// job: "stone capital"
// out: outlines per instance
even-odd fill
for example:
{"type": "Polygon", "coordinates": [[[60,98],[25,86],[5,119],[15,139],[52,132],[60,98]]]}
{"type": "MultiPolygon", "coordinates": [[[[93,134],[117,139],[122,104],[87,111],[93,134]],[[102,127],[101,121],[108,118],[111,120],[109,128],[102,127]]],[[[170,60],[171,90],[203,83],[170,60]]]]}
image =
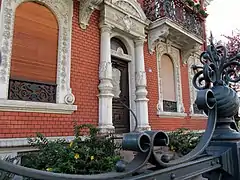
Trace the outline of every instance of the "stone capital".
{"type": "Polygon", "coordinates": [[[144,46],[144,44],[146,41],[146,40],[142,38],[138,38],[134,40],[135,46],[135,47],[144,46]]]}
{"type": "Polygon", "coordinates": [[[110,33],[112,32],[112,28],[114,28],[110,25],[106,24],[100,24],[101,33],[107,32],[110,33]]]}

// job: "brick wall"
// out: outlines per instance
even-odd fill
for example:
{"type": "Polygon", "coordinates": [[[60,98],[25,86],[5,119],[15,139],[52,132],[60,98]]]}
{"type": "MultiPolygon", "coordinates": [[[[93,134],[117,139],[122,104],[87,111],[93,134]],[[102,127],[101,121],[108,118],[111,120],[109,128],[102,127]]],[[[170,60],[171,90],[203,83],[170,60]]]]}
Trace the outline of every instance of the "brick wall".
{"type": "Polygon", "coordinates": [[[78,105],[78,110],[71,115],[49,114],[40,113],[10,112],[0,112],[0,138],[5,138],[28,137],[33,135],[37,132],[43,133],[47,136],[69,136],[73,135],[73,121],[75,120],[79,123],[91,123],[96,125],[98,120],[98,80],[98,70],[100,42],[98,23],[99,21],[99,10],[93,13],[90,20],[90,26],[84,31],[80,29],[78,21],[79,2],[75,0],[74,7],[73,27],[72,38],[72,51],[71,82],[72,91],[76,98],[76,105],[78,105]]]}
{"type": "MultiPolygon", "coordinates": [[[[78,110],[71,115],[50,114],[38,113],[12,112],[0,112],[0,138],[23,138],[35,135],[36,132],[40,132],[47,136],[69,136],[73,135],[73,121],[77,121],[78,124],[87,123],[97,124],[98,118],[98,89],[97,87],[99,82],[98,77],[99,56],[100,46],[99,17],[99,11],[95,11],[92,15],[89,23],[89,27],[85,30],[80,29],[78,20],[79,2],[75,0],[74,5],[73,28],[72,36],[71,83],[72,91],[76,98],[75,104],[78,106],[78,110]]],[[[157,76],[157,67],[156,54],[151,55],[148,53],[147,42],[145,48],[145,59],[147,76],[149,105],[149,118],[152,129],[172,130],[181,127],[187,127],[193,129],[203,129],[206,121],[202,120],[191,119],[189,116],[185,118],[162,118],[157,115],[158,91],[157,76]],[[152,68],[152,72],[148,72],[148,68],[152,68]]],[[[181,65],[181,72],[183,92],[183,99],[187,113],[189,109],[189,96],[188,75],[187,66],[181,65]]]]}

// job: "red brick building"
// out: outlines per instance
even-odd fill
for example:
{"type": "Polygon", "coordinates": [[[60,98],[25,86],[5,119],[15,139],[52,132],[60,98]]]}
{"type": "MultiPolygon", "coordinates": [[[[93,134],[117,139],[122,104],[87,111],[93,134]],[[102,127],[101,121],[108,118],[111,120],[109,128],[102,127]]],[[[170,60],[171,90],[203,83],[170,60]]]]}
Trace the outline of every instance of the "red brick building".
{"type": "Polygon", "coordinates": [[[0,146],[7,148],[17,147],[26,145],[26,138],[32,136],[38,131],[49,137],[63,137],[70,138],[73,134],[73,125],[75,121],[79,124],[90,123],[100,127],[102,132],[114,131],[118,133],[124,133],[133,130],[135,126],[134,118],[120,102],[121,101],[133,109],[138,119],[138,125],[137,130],[155,129],[170,130],[183,127],[199,130],[204,129],[206,117],[193,106],[196,93],[191,83],[193,75],[191,65],[197,62],[205,41],[205,16],[203,8],[207,3],[201,2],[193,8],[186,2],[179,0],[174,1],[128,0],[39,0],[35,1],[19,0],[1,0],[1,8],[0,30],[2,60],[0,68],[0,146]],[[195,8],[199,6],[199,10],[195,8]]]}

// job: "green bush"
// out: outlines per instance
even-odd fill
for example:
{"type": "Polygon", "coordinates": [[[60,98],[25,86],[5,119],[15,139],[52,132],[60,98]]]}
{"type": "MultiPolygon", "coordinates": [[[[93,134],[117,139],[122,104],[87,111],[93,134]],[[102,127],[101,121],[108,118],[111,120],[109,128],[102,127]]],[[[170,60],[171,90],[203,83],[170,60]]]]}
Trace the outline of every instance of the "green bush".
{"type": "Polygon", "coordinates": [[[59,173],[80,174],[96,174],[111,171],[115,166],[116,162],[120,159],[119,152],[119,147],[115,144],[111,138],[107,137],[99,137],[97,129],[91,125],[83,125],[79,126],[75,126],[75,136],[74,140],[70,142],[70,144],[63,140],[50,141],[42,135],[38,133],[36,138],[29,140],[30,145],[38,148],[38,151],[25,154],[22,157],[22,165],[27,167],[59,173]],[[87,127],[90,131],[90,137],[83,139],[80,135],[80,130],[82,130],[87,127]]]}
{"type": "Polygon", "coordinates": [[[201,135],[200,133],[197,133],[193,131],[191,131],[185,128],[182,128],[175,131],[168,133],[169,139],[170,141],[169,146],[170,150],[175,152],[179,154],[178,155],[182,156],[187,154],[188,153],[193,149],[194,149],[199,142],[201,135]]]}

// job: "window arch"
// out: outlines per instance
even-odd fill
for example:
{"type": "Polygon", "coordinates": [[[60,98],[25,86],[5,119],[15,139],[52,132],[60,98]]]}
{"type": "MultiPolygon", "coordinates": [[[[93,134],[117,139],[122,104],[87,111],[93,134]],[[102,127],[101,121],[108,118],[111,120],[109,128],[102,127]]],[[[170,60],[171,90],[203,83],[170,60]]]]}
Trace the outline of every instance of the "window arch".
{"type": "Polygon", "coordinates": [[[12,100],[19,100],[56,103],[56,88],[57,66],[58,40],[58,23],[54,14],[46,7],[35,2],[24,2],[16,9],[13,38],[11,62],[9,85],[9,94],[8,98],[12,100]]]}
{"type": "Polygon", "coordinates": [[[120,51],[124,54],[128,54],[127,48],[126,47],[124,43],[119,39],[115,37],[112,37],[111,40],[111,50],[113,50],[117,52],[120,51]]]}
{"type": "Polygon", "coordinates": [[[176,93],[176,89],[174,73],[174,66],[171,58],[166,54],[163,54],[161,58],[161,69],[160,73],[162,89],[163,103],[163,111],[170,112],[177,112],[177,104],[176,93]]]}
{"type": "MultiPolygon", "coordinates": [[[[44,1],[38,0],[31,1],[27,0],[15,0],[13,1],[2,1],[2,9],[4,9],[0,15],[1,21],[0,33],[3,34],[1,43],[2,62],[0,65],[0,110],[7,111],[23,111],[32,112],[55,113],[59,113],[70,114],[78,108],[74,105],[75,99],[70,86],[71,62],[71,41],[73,9],[73,1],[45,0],[44,1]],[[19,6],[19,8],[27,2],[37,2],[39,6],[44,6],[45,10],[48,11],[50,10],[55,16],[58,23],[58,29],[57,54],[56,65],[57,69],[56,72],[51,71],[55,76],[46,81],[45,80],[46,84],[55,85],[56,97],[54,103],[46,103],[47,101],[41,101],[35,102],[23,100],[24,101],[16,100],[9,100],[9,83],[12,77],[13,72],[12,71],[11,65],[15,66],[14,65],[14,61],[12,64],[12,50],[15,42],[14,40],[15,16],[19,6]],[[55,79],[55,82],[52,80],[55,79]]],[[[43,13],[42,16],[46,16],[46,13],[43,13]]]]}
{"type": "Polygon", "coordinates": [[[176,48],[169,44],[162,42],[160,42],[157,46],[156,51],[157,55],[158,77],[159,99],[157,106],[158,114],[158,115],[175,116],[185,116],[185,111],[183,103],[182,92],[181,76],[180,65],[180,50],[176,48]]]}

